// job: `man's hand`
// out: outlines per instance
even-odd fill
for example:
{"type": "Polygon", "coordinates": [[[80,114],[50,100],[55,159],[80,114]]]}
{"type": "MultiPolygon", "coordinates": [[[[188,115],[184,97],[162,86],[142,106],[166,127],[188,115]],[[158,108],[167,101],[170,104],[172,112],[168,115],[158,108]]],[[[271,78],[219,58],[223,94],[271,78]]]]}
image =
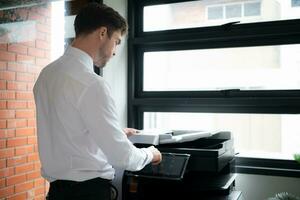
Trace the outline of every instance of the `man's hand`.
{"type": "Polygon", "coordinates": [[[124,128],[123,130],[127,136],[127,137],[131,137],[129,136],[134,135],[138,133],[138,130],[133,128],[124,128]]]}
{"type": "Polygon", "coordinates": [[[153,146],[149,146],[151,147],[148,147],[152,153],[153,155],[152,163],[153,165],[157,165],[161,162],[162,158],[162,156],[159,150],[153,146]]]}

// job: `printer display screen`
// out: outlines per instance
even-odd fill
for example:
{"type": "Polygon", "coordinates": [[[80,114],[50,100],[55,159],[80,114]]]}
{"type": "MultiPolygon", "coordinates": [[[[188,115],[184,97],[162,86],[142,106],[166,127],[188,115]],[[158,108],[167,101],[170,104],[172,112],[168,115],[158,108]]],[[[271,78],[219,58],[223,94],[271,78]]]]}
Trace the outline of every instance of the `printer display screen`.
{"type": "Polygon", "coordinates": [[[147,177],[165,179],[178,179],[178,180],[182,179],[190,156],[189,154],[168,153],[162,153],[162,160],[160,164],[159,165],[155,165],[149,164],[142,169],[142,170],[134,173],[137,175],[143,177],[147,177]]]}

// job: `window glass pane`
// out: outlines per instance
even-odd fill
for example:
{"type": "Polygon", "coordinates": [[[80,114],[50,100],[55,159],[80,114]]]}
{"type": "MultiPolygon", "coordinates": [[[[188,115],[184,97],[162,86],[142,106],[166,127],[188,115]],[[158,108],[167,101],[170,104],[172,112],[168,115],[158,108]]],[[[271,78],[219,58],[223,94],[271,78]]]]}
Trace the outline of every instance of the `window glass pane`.
{"type": "Polygon", "coordinates": [[[262,155],[270,157],[279,155],[283,158],[292,159],[293,153],[300,153],[300,148],[299,144],[300,138],[300,127],[298,126],[300,118],[300,115],[259,114],[223,114],[201,113],[174,113],[152,112],[146,112],[144,115],[144,129],[152,128],[156,128],[176,130],[218,130],[229,131],[233,134],[236,152],[246,155],[257,156],[262,155]]]}
{"type": "Polygon", "coordinates": [[[231,89],[235,88],[249,90],[253,89],[257,90],[278,89],[300,89],[300,59],[299,55],[300,49],[300,44],[295,45],[268,46],[258,47],[228,48],[214,49],[192,50],[177,51],[147,52],[144,55],[144,82],[143,87],[144,91],[175,91],[198,90],[214,90],[231,89]]]}
{"type": "Polygon", "coordinates": [[[215,7],[209,7],[207,13],[208,15],[208,19],[222,19],[223,17],[223,7],[219,6],[215,7]]]}
{"type": "Polygon", "coordinates": [[[242,12],[241,8],[242,10],[241,4],[237,4],[239,5],[231,5],[225,6],[226,14],[226,18],[232,18],[241,17],[241,12],[242,12]]]}
{"type": "Polygon", "coordinates": [[[292,7],[300,7],[300,0],[292,0],[292,7]]]}
{"type": "Polygon", "coordinates": [[[287,0],[217,0],[213,1],[209,0],[200,0],[198,1],[190,1],[186,2],[156,5],[146,6],[144,8],[144,23],[143,30],[147,32],[148,31],[164,30],[186,28],[220,25],[226,23],[232,22],[232,20],[237,20],[244,23],[267,21],[274,21],[279,20],[300,18],[300,11],[298,10],[299,0],[295,0],[291,2],[287,0]]]}
{"type": "Polygon", "coordinates": [[[255,2],[257,3],[245,3],[244,6],[244,16],[259,16],[261,13],[261,6],[259,2],[255,2]]]}

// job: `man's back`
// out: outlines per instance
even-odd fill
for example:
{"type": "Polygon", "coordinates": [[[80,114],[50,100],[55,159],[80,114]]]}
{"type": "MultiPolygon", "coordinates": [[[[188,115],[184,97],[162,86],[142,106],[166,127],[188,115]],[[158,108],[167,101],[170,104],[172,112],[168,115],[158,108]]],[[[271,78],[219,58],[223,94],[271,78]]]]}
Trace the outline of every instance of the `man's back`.
{"type": "Polygon", "coordinates": [[[65,55],[45,68],[41,73],[34,88],[34,92],[37,106],[37,119],[39,124],[38,131],[39,148],[39,153],[41,154],[42,170],[44,176],[50,180],[60,178],[81,180],[99,175],[90,171],[101,171],[106,170],[111,171],[107,175],[109,178],[113,172],[110,165],[101,159],[103,154],[90,136],[83,122],[78,106],[81,98],[85,91],[96,81],[101,83],[101,78],[94,74],[92,68],[88,68],[83,64],[88,63],[93,66],[91,61],[90,64],[88,59],[84,60],[80,56],[76,56],[77,50],[73,48],[71,54],[67,51],[65,55]],[[88,171],[89,175],[84,174],[83,169],[88,171]]]}

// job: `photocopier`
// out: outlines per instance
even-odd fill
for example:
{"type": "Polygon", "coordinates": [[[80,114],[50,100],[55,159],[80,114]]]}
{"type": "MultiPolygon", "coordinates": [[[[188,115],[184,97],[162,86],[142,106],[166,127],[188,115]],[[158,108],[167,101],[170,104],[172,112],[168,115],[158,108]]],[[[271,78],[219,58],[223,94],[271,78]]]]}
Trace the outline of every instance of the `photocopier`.
{"type": "Polygon", "coordinates": [[[242,200],[242,193],[235,190],[235,180],[236,176],[235,169],[235,154],[232,134],[228,131],[205,131],[177,130],[173,131],[165,131],[160,134],[144,134],[145,138],[143,141],[143,134],[131,139],[135,146],[139,147],[145,147],[153,145],[161,151],[162,155],[162,162],[158,165],[149,164],[139,171],[125,171],[123,176],[122,187],[122,200],[142,200],[165,199],[179,200],[191,199],[212,200],[242,200]]]}

